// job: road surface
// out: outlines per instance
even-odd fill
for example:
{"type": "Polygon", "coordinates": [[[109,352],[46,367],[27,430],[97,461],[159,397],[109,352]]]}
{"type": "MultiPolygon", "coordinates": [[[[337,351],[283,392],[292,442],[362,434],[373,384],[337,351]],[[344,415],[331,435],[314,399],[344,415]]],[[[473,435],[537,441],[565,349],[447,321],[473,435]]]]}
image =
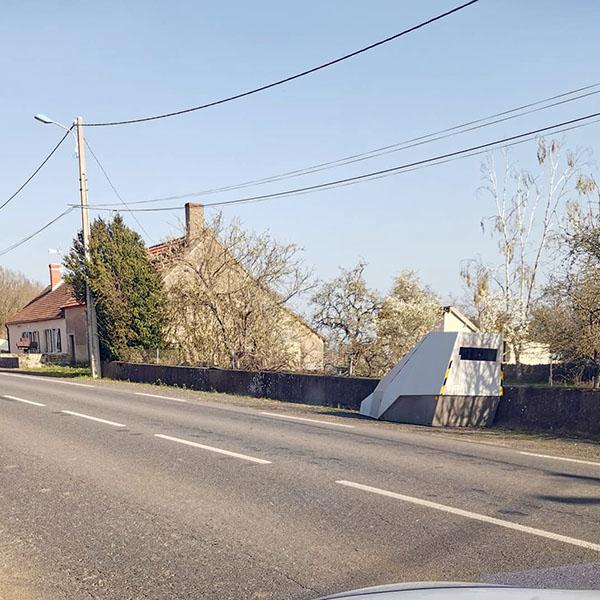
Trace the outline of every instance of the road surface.
{"type": "Polygon", "coordinates": [[[95,598],[306,599],[357,587],[402,581],[429,580],[489,581],[557,587],[600,588],[600,461],[577,459],[573,461],[434,435],[428,430],[409,430],[365,420],[311,412],[283,404],[240,406],[219,395],[197,399],[191,394],[166,388],[67,380],[0,372],[0,598],[73,600],[95,598]]]}

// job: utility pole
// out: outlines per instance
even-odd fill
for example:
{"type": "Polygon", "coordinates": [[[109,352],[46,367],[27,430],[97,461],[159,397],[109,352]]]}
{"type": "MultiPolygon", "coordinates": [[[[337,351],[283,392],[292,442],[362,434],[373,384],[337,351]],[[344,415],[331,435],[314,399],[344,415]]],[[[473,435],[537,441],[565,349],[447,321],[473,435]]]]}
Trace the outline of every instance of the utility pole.
{"type": "MultiPolygon", "coordinates": [[[[82,226],[84,253],[86,261],[90,261],[90,242],[91,232],[89,216],[88,193],[88,189],[85,158],[85,147],[83,125],[83,120],[81,116],[78,116],[75,121],[77,142],[80,189],[80,199],[82,218],[82,226]]],[[[86,283],[86,319],[88,343],[88,350],[91,374],[93,378],[97,378],[101,376],[101,368],[96,313],[94,299],[89,286],[86,283]]]]}

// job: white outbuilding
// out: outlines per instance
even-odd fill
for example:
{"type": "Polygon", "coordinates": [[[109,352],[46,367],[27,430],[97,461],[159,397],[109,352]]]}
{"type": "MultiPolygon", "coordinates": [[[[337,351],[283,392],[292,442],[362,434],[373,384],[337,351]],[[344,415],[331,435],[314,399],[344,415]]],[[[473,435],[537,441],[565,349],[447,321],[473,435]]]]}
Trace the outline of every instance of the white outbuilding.
{"type": "Polygon", "coordinates": [[[373,418],[406,423],[439,426],[486,426],[492,423],[502,391],[502,369],[503,341],[501,335],[489,333],[461,332],[430,332],[384,376],[375,389],[361,404],[360,413],[373,418]]]}

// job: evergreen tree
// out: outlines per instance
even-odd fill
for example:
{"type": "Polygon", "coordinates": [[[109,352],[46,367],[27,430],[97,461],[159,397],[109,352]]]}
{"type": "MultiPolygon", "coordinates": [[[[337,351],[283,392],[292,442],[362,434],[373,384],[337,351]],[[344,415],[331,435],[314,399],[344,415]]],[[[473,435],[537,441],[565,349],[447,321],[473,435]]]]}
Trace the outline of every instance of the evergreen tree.
{"type": "Polygon", "coordinates": [[[116,215],[111,222],[98,218],[91,226],[90,261],[85,261],[82,232],[80,232],[64,262],[67,272],[66,280],[72,284],[78,300],[85,302],[85,285],[88,284],[95,299],[102,360],[129,360],[141,357],[141,351],[161,347],[165,317],[161,280],[157,272],[149,260],[144,243],[139,234],[127,227],[120,215],[116,215]]]}

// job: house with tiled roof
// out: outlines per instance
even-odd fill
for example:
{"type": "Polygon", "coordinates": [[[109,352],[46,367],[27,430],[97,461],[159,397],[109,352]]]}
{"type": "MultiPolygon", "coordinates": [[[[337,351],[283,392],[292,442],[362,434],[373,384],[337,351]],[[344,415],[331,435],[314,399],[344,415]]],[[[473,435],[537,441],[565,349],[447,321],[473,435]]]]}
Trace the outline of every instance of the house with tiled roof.
{"type": "Polygon", "coordinates": [[[52,263],[49,267],[50,275],[50,284],[17,313],[6,325],[9,348],[10,352],[16,354],[24,352],[42,354],[75,364],[88,362],[85,306],[76,299],[72,287],[62,279],[61,266],[52,263]]]}
{"type": "MultiPolygon", "coordinates": [[[[10,353],[29,352],[61,357],[66,361],[73,363],[88,363],[87,336],[85,317],[85,305],[76,300],[71,285],[62,279],[60,265],[50,265],[50,285],[24,307],[7,324],[10,353]]],[[[186,227],[186,236],[147,248],[148,255],[159,270],[166,288],[176,287],[188,274],[178,259],[184,258],[187,263],[194,264],[207,249],[207,231],[204,222],[203,205],[189,203],[185,205],[186,227]]],[[[282,336],[293,360],[293,368],[311,371],[321,371],[323,366],[324,341],[321,335],[306,321],[277,298],[272,290],[260,286],[257,281],[255,291],[266,299],[271,298],[277,307],[282,336]]],[[[232,282],[251,277],[238,261],[233,259],[227,262],[232,282]]],[[[226,251],[215,236],[208,235],[211,248],[217,245],[222,252],[226,251]]]]}
{"type": "MultiPolygon", "coordinates": [[[[185,235],[176,239],[149,247],[148,253],[161,272],[165,290],[178,290],[186,278],[192,277],[207,256],[228,256],[223,259],[219,268],[224,273],[218,284],[213,280],[212,284],[229,286],[233,288],[244,287],[247,281],[253,281],[254,292],[266,301],[278,315],[279,332],[286,347],[291,362],[282,367],[295,370],[318,371],[323,370],[324,350],[324,340],[320,333],[316,330],[299,314],[287,306],[275,292],[256,281],[238,260],[223,245],[211,229],[205,225],[203,204],[185,203],[185,235]]],[[[189,328],[178,332],[181,337],[189,334],[189,328]]],[[[215,291],[223,293],[225,289],[215,291]]],[[[176,344],[177,340],[169,340],[176,344]]]]}

